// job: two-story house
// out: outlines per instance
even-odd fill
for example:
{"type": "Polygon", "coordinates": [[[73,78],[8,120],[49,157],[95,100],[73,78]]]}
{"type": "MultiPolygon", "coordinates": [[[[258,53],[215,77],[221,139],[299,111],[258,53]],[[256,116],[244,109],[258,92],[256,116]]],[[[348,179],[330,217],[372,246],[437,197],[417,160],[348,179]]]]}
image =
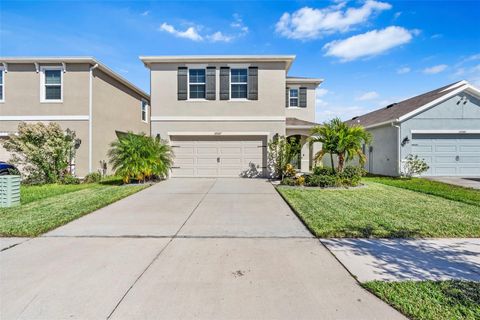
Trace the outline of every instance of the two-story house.
{"type": "Polygon", "coordinates": [[[267,176],[267,142],[277,136],[296,136],[303,146],[298,166],[303,171],[308,171],[311,167],[312,149],[306,138],[315,121],[315,89],[323,80],[309,78],[287,77],[288,70],[296,56],[287,55],[261,55],[257,56],[144,56],[140,58],[151,73],[151,134],[169,141],[175,154],[175,158],[172,173],[172,177],[236,177],[247,171],[258,171],[258,175],[267,176]]]}
{"type": "Polygon", "coordinates": [[[19,122],[58,122],[62,128],[74,130],[80,143],[75,160],[75,174],[81,177],[102,168],[102,163],[108,161],[107,154],[110,144],[116,137],[116,131],[128,131],[150,133],[149,112],[149,95],[92,57],[17,58],[0,58],[0,160],[8,161],[10,155],[1,145],[3,141],[16,132],[19,122]]]}

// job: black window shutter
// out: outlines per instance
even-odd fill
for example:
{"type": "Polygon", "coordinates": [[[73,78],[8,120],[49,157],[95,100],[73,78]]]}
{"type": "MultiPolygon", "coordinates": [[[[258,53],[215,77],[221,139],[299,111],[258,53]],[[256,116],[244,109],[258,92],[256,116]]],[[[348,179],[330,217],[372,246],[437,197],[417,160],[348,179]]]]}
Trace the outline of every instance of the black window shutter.
{"type": "Polygon", "coordinates": [[[289,106],[289,92],[290,88],[288,87],[286,88],[285,101],[285,107],[288,108],[289,106]]]}
{"type": "Polygon", "coordinates": [[[206,100],[216,100],[216,67],[207,67],[206,72],[206,100]]]}
{"type": "Polygon", "coordinates": [[[229,92],[230,86],[230,68],[228,67],[221,67],[220,70],[220,100],[229,100],[230,96],[229,92]]]}
{"type": "Polygon", "coordinates": [[[249,67],[248,70],[248,86],[247,84],[248,90],[248,100],[258,100],[258,67],[249,67]]]}
{"type": "Polygon", "coordinates": [[[305,108],[306,106],[307,108],[307,88],[305,87],[300,87],[299,90],[299,107],[305,108]]]}
{"type": "Polygon", "coordinates": [[[188,71],[187,67],[178,67],[177,78],[177,99],[180,100],[187,100],[188,96],[188,92],[187,87],[188,83],[187,81],[188,71]]]}

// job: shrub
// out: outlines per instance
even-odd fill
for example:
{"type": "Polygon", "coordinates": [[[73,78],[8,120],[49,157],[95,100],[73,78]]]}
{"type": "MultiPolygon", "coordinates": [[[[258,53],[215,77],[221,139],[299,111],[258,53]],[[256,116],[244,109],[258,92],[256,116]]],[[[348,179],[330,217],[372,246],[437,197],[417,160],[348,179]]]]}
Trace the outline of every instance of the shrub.
{"type": "Polygon", "coordinates": [[[62,184],[69,185],[80,184],[80,179],[70,174],[67,174],[63,175],[60,181],[62,184]]]}
{"type": "Polygon", "coordinates": [[[290,164],[300,151],[301,147],[294,138],[289,139],[283,136],[279,136],[268,142],[268,167],[272,178],[278,178],[282,179],[284,175],[287,165],[290,164]]]}
{"type": "Polygon", "coordinates": [[[111,148],[108,154],[116,175],[122,177],[124,183],[128,183],[132,179],[140,181],[148,180],[156,177],[163,178],[167,176],[173,162],[173,153],[169,145],[157,138],[150,137],[143,134],[136,134],[129,132],[119,137],[116,141],[111,143],[111,148]]]}
{"type": "Polygon", "coordinates": [[[348,178],[359,178],[364,177],[367,173],[367,172],[364,168],[357,166],[346,166],[341,174],[345,177],[348,178]]]}
{"type": "Polygon", "coordinates": [[[296,184],[296,179],[294,178],[288,177],[286,177],[282,179],[281,182],[282,185],[295,186],[296,184]]]}
{"type": "Polygon", "coordinates": [[[336,177],[331,175],[310,175],[312,176],[308,176],[305,182],[306,186],[319,187],[333,187],[337,185],[336,181],[336,177]]]}
{"type": "Polygon", "coordinates": [[[84,178],[83,182],[86,183],[93,183],[100,182],[102,179],[102,175],[98,172],[94,172],[87,174],[84,178]]]}
{"type": "Polygon", "coordinates": [[[283,171],[283,176],[286,177],[294,177],[296,174],[296,170],[293,165],[289,163],[289,164],[286,165],[283,171]]]}
{"type": "Polygon", "coordinates": [[[313,174],[316,175],[334,175],[334,170],[332,168],[328,167],[325,167],[317,166],[313,168],[313,174]]]}
{"type": "Polygon", "coordinates": [[[305,184],[305,180],[306,180],[304,176],[300,176],[296,178],[296,185],[301,186],[303,186],[305,184]]]}
{"type": "Polygon", "coordinates": [[[25,175],[25,181],[31,183],[54,183],[59,182],[64,174],[68,172],[68,166],[74,158],[76,149],[79,145],[78,141],[75,137],[75,132],[68,129],[64,131],[58,123],[40,123],[28,124],[23,122],[18,125],[18,133],[14,135],[10,135],[9,139],[4,143],[4,148],[13,154],[11,160],[12,164],[17,165],[25,175]]]}
{"type": "Polygon", "coordinates": [[[403,167],[403,172],[402,170],[401,175],[407,178],[411,178],[413,176],[419,175],[427,171],[429,168],[428,164],[423,160],[425,159],[421,159],[416,155],[409,154],[405,159],[403,167]]]}

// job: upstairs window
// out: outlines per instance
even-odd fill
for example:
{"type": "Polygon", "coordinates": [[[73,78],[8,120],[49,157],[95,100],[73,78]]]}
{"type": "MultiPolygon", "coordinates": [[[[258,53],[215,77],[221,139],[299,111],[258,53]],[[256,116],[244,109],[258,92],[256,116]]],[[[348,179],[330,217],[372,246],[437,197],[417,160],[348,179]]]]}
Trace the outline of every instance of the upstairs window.
{"type": "Polygon", "coordinates": [[[299,105],[299,90],[295,88],[296,89],[289,89],[289,107],[298,107],[299,105]]]}
{"type": "Polygon", "coordinates": [[[144,122],[148,122],[148,106],[147,102],[142,100],[141,105],[141,120],[144,122]]]}
{"type": "Polygon", "coordinates": [[[63,81],[63,73],[61,67],[42,67],[41,80],[42,84],[41,101],[44,102],[61,102],[63,95],[63,87],[62,89],[63,81]]]}
{"type": "Polygon", "coordinates": [[[189,69],[189,99],[205,99],[205,94],[206,90],[205,88],[206,78],[205,73],[206,75],[205,69],[189,69]]]}
{"type": "Polygon", "coordinates": [[[4,69],[2,68],[0,68],[0,102],[3,102],[4,100],[4,69]]]}
{"type": "Polygon", "coordinates": [[[248,69],[231,69],[231,98],[234,99],[247,99],[247,93],[248,73],[248,69]]]}

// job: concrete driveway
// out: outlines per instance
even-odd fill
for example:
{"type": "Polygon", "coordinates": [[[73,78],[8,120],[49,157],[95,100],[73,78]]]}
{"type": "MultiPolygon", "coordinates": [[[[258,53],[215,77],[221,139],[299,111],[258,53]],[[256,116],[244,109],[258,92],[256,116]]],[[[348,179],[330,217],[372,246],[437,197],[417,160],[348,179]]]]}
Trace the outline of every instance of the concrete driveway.
{"type": "Polygon", "coordinates": [[[22,242],[0,253],[0,319],[319,319],[403,319],[400,314],[361,288],[321,243],[310,234],[267,181],[240,179],[170,179],[37,238],[22,242]]]}

